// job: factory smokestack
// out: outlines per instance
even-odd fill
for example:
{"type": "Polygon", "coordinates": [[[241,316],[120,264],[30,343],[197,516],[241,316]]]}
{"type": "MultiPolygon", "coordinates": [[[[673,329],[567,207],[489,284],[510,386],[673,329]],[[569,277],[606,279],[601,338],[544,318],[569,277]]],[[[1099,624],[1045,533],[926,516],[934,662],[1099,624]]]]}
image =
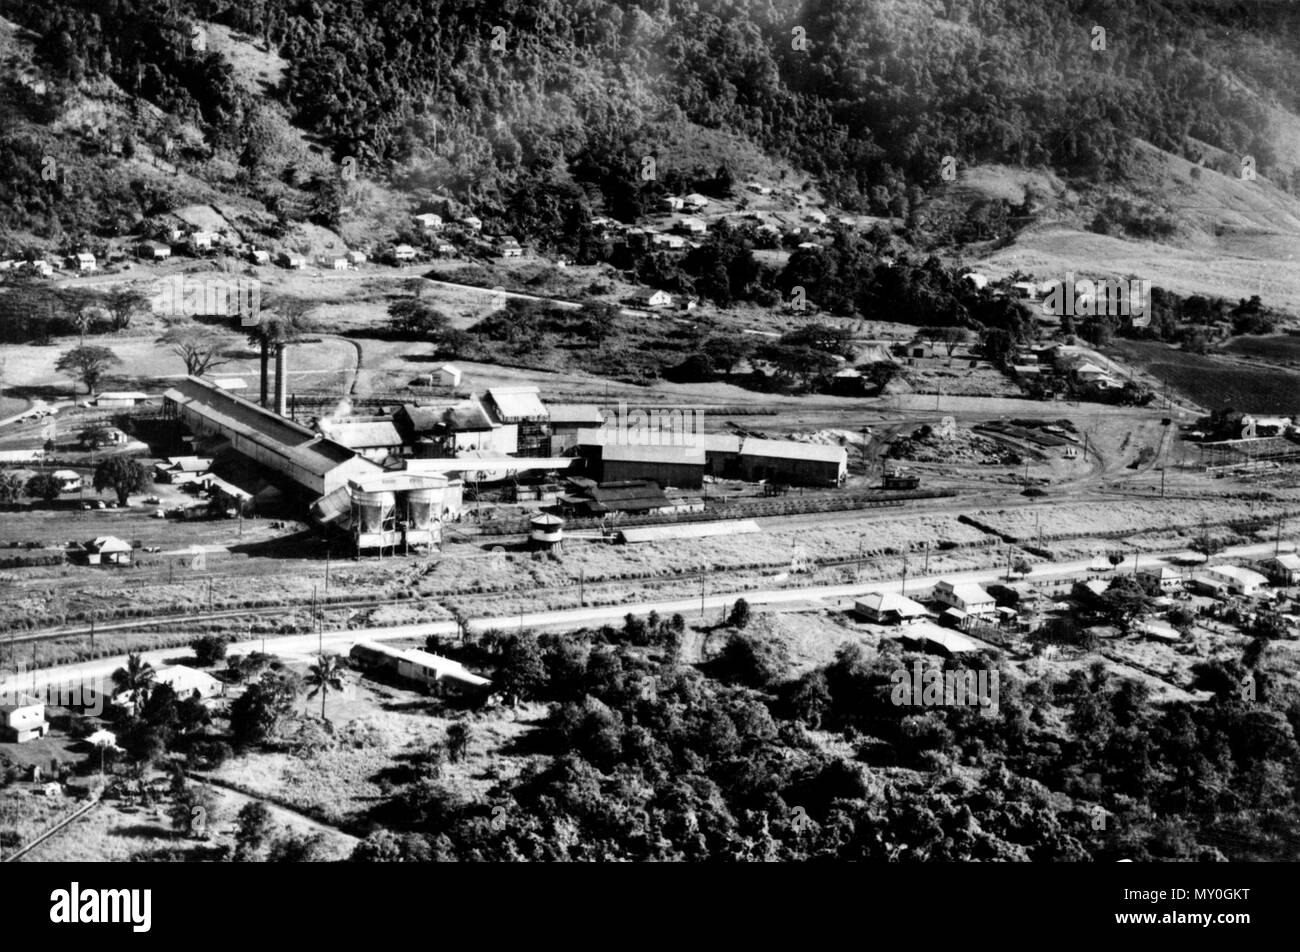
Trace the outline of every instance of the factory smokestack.
{"type": "Polygon", "coordinates": [[[283,343],[276,345],[275,388],[275,411],[282,416],[288,416],[287,373],[286,361],[287,357],[287,347],[283,343]]]}

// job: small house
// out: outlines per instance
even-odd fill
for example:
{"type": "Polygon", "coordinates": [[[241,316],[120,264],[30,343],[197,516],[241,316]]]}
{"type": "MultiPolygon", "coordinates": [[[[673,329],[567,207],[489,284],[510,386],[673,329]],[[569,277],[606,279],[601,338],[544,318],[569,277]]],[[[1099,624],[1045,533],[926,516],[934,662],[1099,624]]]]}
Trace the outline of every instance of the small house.
{"type": "Polygon", "coordinates": [[[924,606],[903,595],[895,593],[872,592],[855,601],[855,613],[873,623],[894,625],[911,623],[926,617],[928,613],[924,606]]]}
{"type": "Polygon", "coordinates": [[[66,469],[59,469],[50,474],[53,478],[59,480],[61,485],[61,492],[76,492],[81,490],[83,486],[83,481],[81,475],[72,470],[66,469]]]}
{"type": "Polygon", "coordinates": [[[146,241],[139,244],[137,250],[138,256],[146,260],[160,261],[169,259],[172,254],[171,248],[164,243],[152,241],[146,241]]]}
{"type": "Polygon", "coordinates": [[[434,231],[440,229],[443,224],[443,220],[441,216],[435,213],[423,213],[412,217],[425,231],[434,231]]]}
{"type": "Polygon", "coordinates": [[[1293,585],[1300,581],[1300,554],[1292,553],[1283,553],[1263,561],[1260,566],[1263,571],[1276,585],[1293,585]]]}
{"type": "Polygon", "coordinates": [[[358,251],[348,251],[344,257],[349,265],[356,267],[367,262],[368,259],[365,253],[358,251]]]}
{"type": "Polygon", "coordinates": [[[1161,567],[1143,568],[1137,572],[1138,578],[1158,587],[1161,592],[1177,591],[1181,589],[1183,580],[1181,574],[1166,565],[1161,567]]]}
{"type": "Polygon", "coordinates": [[[690,193],[682,198],[683,208],[689,210],[701,210],[709,206],[710,199],[698,193],[690,193]]]}
{"type": "Polygon", "coordinates": [[[192,250],[209,250],[220,240],[216,233],[205,231],[196,231],[189,235],[188,240],[189,245],[192,250]]]}
{"type": "Polygon", "coordinates": [[[1254,595],[1262,588],[1267,586],[1268,580],[1264,575],[1249,569],[1233,565],[1218,565],[1206,568],[1204,572],[1212,578],[1222,581],[1231,593],[1246,596],[1254,595]]]}
{"type": "Polygon", "coordinates": [[[97,262],[94,255],[86,252],[81,252],[69,257],[67,263],[68,267],[79,272],[93,272],[97,270],[97,262]]]}
{"type": "Polygon", "coordinates": [[[981,587],[972,583],[954,583],[947,580],[942,580],[934,586],[932,596],[935,601],[950,608],[954,608],[967,615],[993,615],[997,607],[995,598],[981,587]]]}
{"type": "Polygon", "coordinates": [[[11,699],[6,698],[0,705],[0,739],[11,742],[22,743],[45,736],[48,730],[48,724],[45,718],[45,703],[34,697],[21,693],[11,699]]]}
{"type": "Polygon", "coordinates": [[[155,685],[165,684],[171,687],[179,698],[184,699],[191,697],[197,692],[202,699],[219,695],[222,691],[223,683],[207,672],[183,665],[171,665],[157,670],[153,681],[155,685]]]}
{"type": "Polygon", "coordinates": [[[679,220],[674,226],[677,231],[684,234],[704,234],[706,231],[706,224],[700,219],[692,217],[687,217],[679,220]]]}
{"type": "Polygon", "coordinates": [[[656,233],[652,236],[651,241],[654,246],[671,250],[683,250],[686,246],[686,240],[682,237],[678,235],[656,233]]]}
{"type": "Polygon", "coordinates": [[[640,292],[636,295],[636,302],[643,307],[654,308],[670,307],[672,303],[672,297],[668,292],[658,289],[647,289],[640,292]]]}
{"type": "Polygon", "coordinates": [[[482,220],[476,216],[471,215],[460,218],[459,223],[463,226],[474,231],[481,231],[483,224],[482,220]]]}
{"type": "Polygon", "coordinates": [[[248,254],[248,258],[252,263],[260,265],[268,265],[271,260],[270,253],[262,249],[251,249],[248,254]]]}
{"type": "Polygon", "coordinates": [[[416,252],[414,248],[407,244],[397,244],[393,250],[393,257],[398,261],[406,262],[415,260],[416,256],[416,252]]]}
{"type": "Polygon", "coordinates": [[[293,270],[302,270],[306,268],[308,263],[306,257],[300,254],[288,252],[282,252],[278,257],[277,261],[281,267],[293,270]]]}
{"type": "Polygon", "coordinates": [[[671,212],[681,211],[684,207],[684,201],[681,197],[675,196],[667,196],[661,200],[660,205],[661,210],[671,212]]]}

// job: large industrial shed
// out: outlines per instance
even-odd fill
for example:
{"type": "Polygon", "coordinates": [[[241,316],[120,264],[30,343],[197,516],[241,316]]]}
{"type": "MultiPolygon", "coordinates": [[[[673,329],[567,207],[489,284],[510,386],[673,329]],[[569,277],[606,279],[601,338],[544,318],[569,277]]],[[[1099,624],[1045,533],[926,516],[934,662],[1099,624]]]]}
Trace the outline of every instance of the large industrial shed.
{"type": "Polygon", "coordinates": [[[805,486],[840,486],[847,477],[847,450],[843,447],[785,441],[745,438],[739,450],[739,469],[742,479],[753,481],[763,480],[805,486]]]}
{"type": "Polygon", "coordinates": [[[196,435],[218,436],[228,441],[234,451],[279,474],[308,492],[320,496],[346,485],[350,481],[381,472],[380,467],[346,447],[200,378],[188,377],[164,394],[164,410],[170,416],[182,422],[196,435]]]}
{"type": "Polygon", "coordinates": [[[600,482],[605,483],[638,480],[652,481],[661,486],[671,486],[683,488],[701,488],[705,467],[705,455],[702,447],[666,445],[635,445],[607,444],[600,448],[600,482]]]}
{"type": "Polygon", "coordinates": [[[631,480],[648,480],[663,486],[701,488],[706,468],[705,450],[702,446],[669,444],[627,444],[615,441],[604,429],[588,428],[577,431],[577,453],[586,463],[587,475],[601,483],[621,482],[631,480]]]}

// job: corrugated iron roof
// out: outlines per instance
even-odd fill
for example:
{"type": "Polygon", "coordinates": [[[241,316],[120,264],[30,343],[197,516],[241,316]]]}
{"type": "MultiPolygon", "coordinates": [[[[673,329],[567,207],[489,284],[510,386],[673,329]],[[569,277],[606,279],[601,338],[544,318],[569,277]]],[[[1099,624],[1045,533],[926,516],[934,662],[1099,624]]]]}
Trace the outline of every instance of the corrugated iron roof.
{"type": "Polygon", "coordinates": [[[490,388],[487,393],[494,406],[501,421],[509,423],[530,420],[543,420],[548,418],[547,408],[541,403],[538,387],[533,386],[523,387],[502,387],[490,388]]]}
{"type": "Polygon", "coordinates": [[[392,421],[343,421],[341,422],[324,422],[320,424],[322,432],[328,437],[345,446],[353,448],[369,448],[401,446],[402,440],[392,421]]]}
{"type": "Polygon", "coordinates": [[[800,460],[842,464],[847,464],[847,451],[844,447],[791,441],[760,439],[750,437],[743,440],[739,452],[743,456],[800,460]]]}

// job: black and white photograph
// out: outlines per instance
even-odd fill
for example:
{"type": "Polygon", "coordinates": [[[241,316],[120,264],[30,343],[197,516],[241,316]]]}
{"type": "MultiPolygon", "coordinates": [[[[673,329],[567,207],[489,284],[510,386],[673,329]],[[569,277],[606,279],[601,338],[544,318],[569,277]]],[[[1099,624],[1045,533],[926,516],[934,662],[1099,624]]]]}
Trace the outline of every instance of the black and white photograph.
{"type": "Polygon", "coordinates": [[[889,868],[1035,864],[1040,882],[1085,867],[1129,878],[1089,900],[1090,915],[1117,933],[1159,923],[1240,939],[1252,916],[1231,868],[1300,860],[1300,3],[1242,0],[0,0],[0,858],[57,884],[32,921],[148,932],[147,896],[111,893],[112,871],[203,863],[222,889],[282,878],[263,863],[334,864],[333,882],[362,888],[379,864],[680,864],[859,864],[854,875],[888,889],[889,868]]]}

